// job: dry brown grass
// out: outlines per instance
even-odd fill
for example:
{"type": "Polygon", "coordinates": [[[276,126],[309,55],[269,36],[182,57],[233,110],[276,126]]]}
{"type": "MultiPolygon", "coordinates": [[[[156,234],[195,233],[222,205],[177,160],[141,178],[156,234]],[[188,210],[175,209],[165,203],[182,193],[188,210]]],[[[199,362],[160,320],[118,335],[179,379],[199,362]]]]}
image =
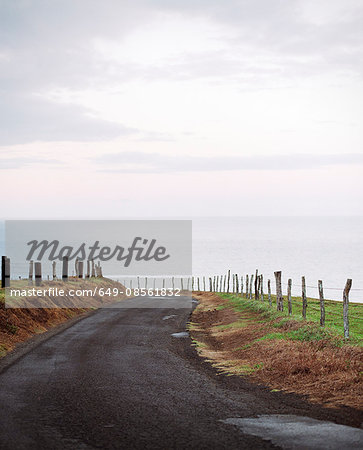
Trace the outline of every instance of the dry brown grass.
{"type": "Polygon", "coordinates": [[[261,322],[262,317],[258,312],[250,311],[237,312],[231,308],[217,309],[221,304],[226,305],[226,301],[215,294],[198,293],[195,297],[201,302],[192,315],[191,335],[195,340],[200,355],[224,372],[248,376],[250,380],[268,385],[272,388],[307,395],[310,400],[330,406],[344,405],[356,408],[362,408],[363,388],[363,348],[346,345],[339,347],[328,340],[305,342],[288,340],[279,338],[274,339],[258,340],[271,333],[283,333],[303,327],[302,323],[294,321],[284,323],[279,329],[273,328],[274,321],[261,322]]]}
{"type": "MultiPolygon", "coordinates": [[[[12,350],[18,343],[25,341],[36,334],[42,333],[53,327],[62,323],[73,317],[84,314],[90,310],[94,303],[105,303],[125,298],[125,296],[120,296],[116,299],[107,297],[102,298],[98,298],[87,300],[90,305],[89,309],[76,307],[78,303],[85,305],[86,301],[76,297],[72,300],[70,298],[69,308],[5,308],[4,300],[0,301],[0,358],[8,352],[12,350]]],[[[102,287],[106,288],[111,287],[122,287],[120,284],[108,279],[98,279],[97,281],[72,279],[73,288],[76,282],[76,287],[82,289],[94,288],[96,282],[98,287],[102,287]]],[[[64,283],[56,282],[43,283],[41,288],[61,286],[64,287],[64,283]]],[[[48,304],[52,304],[52,298],[47,298],[48,304]]],[[[35,300],[29,299],[29,304],[35,300]]]]}

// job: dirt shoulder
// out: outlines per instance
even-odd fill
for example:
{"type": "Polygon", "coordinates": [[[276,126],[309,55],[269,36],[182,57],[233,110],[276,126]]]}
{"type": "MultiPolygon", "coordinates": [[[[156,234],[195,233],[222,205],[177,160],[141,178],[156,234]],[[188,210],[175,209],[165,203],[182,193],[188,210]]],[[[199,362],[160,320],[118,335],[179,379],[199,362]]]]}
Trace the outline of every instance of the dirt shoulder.
{"type": "Polygon", "coordinates": [[[224,299],[214,293],[197,293],[193,295],[200,303],[193,313],[189,327],[192,338],[199,354],[222,372],[249,377],[250,381],[264,384],[273,389],[307,395],[309,400],[331,407],[347,406],[359,409],[363,408],[363,348],[350,345],[340,345],[330,333],[318,329],[317,325],[268,316],[262,312],[252,310],[246,306],[241,308],[241,301],[234,300],[224,299]]]}
{"type": "MultiPolygon", "coordinates": [[[[90,299],[85,299],[78,296],[69,299],[69,307],[65,308],[38,308],[34,307],[24,308],[5,308],[4,289],[0,289],[0,358],[4,356],[10,351],[14,349],[16,345],[29,339],[35,335],[40,334],[75,317],[87,314],[98,306],[103,303],[108,303],[124,299],[127,295],[119,295],[115,297],[104,296],[102,298],[98,295],[90,299]],[[90,308],[82,308],[76,306],[80,304],[85,305],[86,303],[90,305],[90,308]]],[[[83,290],[96,288],[110,289],[115,288],[122,289],[123,285],[107,278],[83,279],[71,278],[69,284],[70,288],[83,290]]],[[[42,282],[42,290],[51,287],[63,286],[66,284],[56,281],[42,282]]],[[[50,296],[47,300],[51,305],[53,300],[50,296]]],[[[35,299],[29,299],[30,304],[35,299]]]]}

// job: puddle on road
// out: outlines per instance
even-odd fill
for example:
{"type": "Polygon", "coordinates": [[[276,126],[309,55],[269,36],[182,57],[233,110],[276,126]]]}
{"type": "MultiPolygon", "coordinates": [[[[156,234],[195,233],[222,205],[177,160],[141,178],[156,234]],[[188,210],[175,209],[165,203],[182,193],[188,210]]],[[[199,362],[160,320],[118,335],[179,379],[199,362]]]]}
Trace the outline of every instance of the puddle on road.
{"type": "Polygon", "coordinates": [[[175,333],[172,333],[171,336],[178,338],[184,338],[189,337],[189,333],[187,332],[179,332],[175,333]]]}
{"type": "Polygon", "coordinates": [[[174,317],[177,317],[177,315],[167,315],[169,316],[164,316],[162,320],[167,320],[174,317]]]}
{"type": "Polygon", "coordinates": [[[332,422],[316,420],[308,417],[291,415],[262,415],[257,418],[229,418],[220,422],[236,426],[244,433],[263,438],[264,440],[268,440],[284,449],[303,450],[323,450],[362,449],[363,437],[363,430],[352,427],[336,424],[332,422]]]}

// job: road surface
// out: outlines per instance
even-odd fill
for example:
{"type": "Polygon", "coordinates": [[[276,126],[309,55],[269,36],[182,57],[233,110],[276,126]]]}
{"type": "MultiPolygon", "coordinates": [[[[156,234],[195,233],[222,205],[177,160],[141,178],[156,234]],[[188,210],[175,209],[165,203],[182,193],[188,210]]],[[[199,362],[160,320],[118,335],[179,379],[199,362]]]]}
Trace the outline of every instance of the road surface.
{"type": "MultiPolygon", "coordinates": [[[[241,449],[289,448],[282,441],[270,440],[267,434],[245,430],[233,422],[234,418],[251,418],[261,415],[293,415],[333,421],[347,425],[353,420],[351,411],[337,412],[310,405],[295,395],[269,392],[266,388],[252,385],[243,379],[219,374],[207,363],[199,359],[188,337],[175,338],[172,334],[184,331],[192,309],[191,302],[184,297],[177,300],[155,299],[143,297],[120,302],[117,308],[101,309],[41,342],[34,342],[19,359],[6,357],[0,376],[0,449],[87,449],[92,448],[123,449],[241,449]]],[[[359,432],[357,428],[350,429],[359,432]]]]}

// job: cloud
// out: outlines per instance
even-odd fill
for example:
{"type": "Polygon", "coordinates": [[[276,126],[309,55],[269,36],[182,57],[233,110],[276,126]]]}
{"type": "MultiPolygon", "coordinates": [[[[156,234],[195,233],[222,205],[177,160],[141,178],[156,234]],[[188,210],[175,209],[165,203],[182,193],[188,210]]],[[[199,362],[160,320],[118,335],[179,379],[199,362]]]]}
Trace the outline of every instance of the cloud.
{"type": "Polygon", "coordinates": [[[43,0],[0,0],[1,13],[0,42],[0,81],[2,89],[0,144],[22,143],[36,141],[82,140],[86,141],[110,139],[133,131],[117,123],[91,117],[92,104],[88,109],[46,99],[47,93],[65,89],[70,91],[90,89],[97,92],[115,86],[121,89],[124,83],[138,81],[150,83],[154,80],[192,80],[201,79],[228,85],[235,83],[241,89],[263,89],[295,83],[297,79],[326,73],[337,74],[345,79],[361,75],[363,71],[363,29],[361,25],[363,14],[361,2],[350,0],[344,2],[333,0],[318,2],[307,0],[227,0],[136,0],[132,2],[122,2],[118,0],[54,0],[50,2],[43,0]],[[178,50],[174,53],[169,51],[154,61],[144,56],[158,48],[163,42],[178,50]],[[157,42],[153,40],[161,26],[169,23],[178,24],[175,33],[166,26],[164,33],[159,33],[157,42]],[[96,46],[96,42],[105,42],[107,47],[115,47],[115,54],[111,55],[96,46]],[[117,46],[128,47],[127,56],[117,53],[117,46]],[[193,50],[193,45],[200,42],[200,49],[193,50]],[[33,96],[40,93],[43,98],[33,96]]]}
{"type": "Polygon", "coordinates": [[[2,157],[0,160],[0,170],[13,169],[18,169],[33,165],[37,165],[40,164],[45,165],[60,166],[64,164],[60,161],[55,159],[44,159],[33,157],[2,157]]]}
{"type": "Polygon", "coordinates": [[[336,165],[348,165],[363,164],[363,154],[348,154],[342,155],[334,154],[322,155],[304,154],[263,156],[265,155],[253,156],[232,156],[210,157],[182,156],[169,156],[156,153],[136,152],[138,151],[112,153],[103,155],[91,160],[97,164],[99,171],[107,172],[132,173],[156,173],[189,172],[238,171],[252,170],[267,171],[284,170],[282,171],[295,170],[316,169],[336,165]]]}
{"type": "Polygon", "coordinates": [[[136,133],[137,130],[125,127],[120,124],[92,117],[87,109],[75,105],[58,104],[30,95],[23,95],[12,94],[3,96],[0,112],[0,145],[19,144],[37,141],[60,141],[64,140],[77,141],[96,141],[112,139],[121,135],[136,133]]]}

